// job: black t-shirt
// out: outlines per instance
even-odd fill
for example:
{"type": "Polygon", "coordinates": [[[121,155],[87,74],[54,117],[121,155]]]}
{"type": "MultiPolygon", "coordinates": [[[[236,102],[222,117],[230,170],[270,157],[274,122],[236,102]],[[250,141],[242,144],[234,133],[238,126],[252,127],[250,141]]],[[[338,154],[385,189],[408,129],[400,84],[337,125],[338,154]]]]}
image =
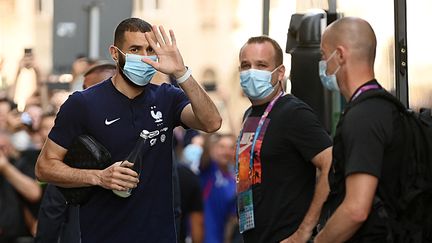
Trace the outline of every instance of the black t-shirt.
{"type": "MultiPolygon", "coordinates": [[[[40,150],[36,150],[30,149],[22,152],[21,155],[16,164],[16,167],[24,174],[31,178],[36,179],[35,172],[35,166],[40,150]]],[[[27,201],[24,197],[21,196],[21,200],[22,200],[24,205],[29,209],[32,214],[33,217],[37,218],[40,205],[40,200],[36,202],[31,202],[27,201]]]]}
{"type": "MultiPolygon", "coordinates": [[[[309,207],[314,191],[316,179],[316,169],[310,161],[313,157],[325,149],[331,146],[331,140],[310,107],[292,95],[287,95],[282,97],[277,101],[269,115],[260,134],[264,134],[259,158],[261,165],[261,183],[253,184],[253,192],[255,228],[243,233],[245,242],[278,242],[289,236],[296,231],[309,207]]],[[[268,104],[254,106],[245,124],[246,128],[259,119],[265,110],[268,104]]],[[[255,159],[254,168],[257,162],[255,159]]]]}
{"type": "Polygon", "coordinates": [[[181,217],[180,236],[179,242],[184,242],[187,235],[188,219],[190,213],[195,212],[203,212],[203,202],[200,183],[198,176],[193,173],[190,169],[183,165],[177,163],[177,167],[179,183],[181,194],[181,209],[182,213],[181,217]]]}
{"type": "MultiPolygon", "coordinates": [[[[401,167],[402,149],[404,145],[401,119],[397,107],[388,101],[380,98],[371,98],[354,105],[343,117],[343,122],[338,125],[335,141],[333,153],[335,160],[336,177],[339,185],[332,185],[332,191],[336,187],[345,187],[345,177],[355,173],[364,173],[372,175],[379,179],[378,190],[378,194],[385,203],[390,213],[397,207],[395,203],[400,194],[399,189],[399,179],[398,175],[401,167]]],[[[376,211],[373,209],[367,220],[352,238],[349,242],[384,242],[387,235],[385,223],[379,217],[376,211]]],[[[338,191],[344,195],[345,188],[338,191]]],[[[366,84],[376,83],[375,80],[366,84]]],[[[341,194],[339,198],[343,197],[341,194]]]]}
{"type": "MultiPolygon", "coordinates": [[[[18,237],[26,237],[31,235],[24,221],[23,208],[25,200],[23,197],[9,181],[0,173],[0,243],[10,243],[15,241],[18,237]]],[[[18,161],[13,158],[7,158],[11,164],[11,165],[16,167],[20,172],[28,176],[32,176],[27,173],[29,171],[23,171],[18,161]]]]}

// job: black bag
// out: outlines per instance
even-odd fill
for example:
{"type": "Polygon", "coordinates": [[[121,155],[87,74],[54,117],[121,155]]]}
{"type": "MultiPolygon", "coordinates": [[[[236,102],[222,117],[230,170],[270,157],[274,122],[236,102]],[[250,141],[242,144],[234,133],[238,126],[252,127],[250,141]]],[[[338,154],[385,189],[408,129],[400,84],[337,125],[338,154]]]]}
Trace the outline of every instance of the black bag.
{"type": "MultiPolygon", "coordinates": [[[[75,168],[86,169],[102,169],[106,168],[111,165],[111,156],[108,150],[102,145],[98,142],[92,137],[88,135],[79,135],[73,142],[69,149],[64,158],[64,162],[68,165],[75,168]]],[[[90,198],[95,187],[91,186],[92,187],[66,188],[62,187],[58,187],[60,191],[65,198],[68,204],[77,205],[81,205],[87,202],[90,198]]]]}
{"type": "MultiPolygon", "coordinates": [[[[378,210],[379,216],[388,222],[388,229],[389,231],[388,242],[413,243],[423,243],[432,242],[432,118],[430,109],[421,109],[420,114],[408,109],[394,96],[384,90],[371,90],[366,92],[353,101],[350,105],[354,105],[367,99],[375,97],[384,99],[392,103],[399,109],[403,123],[406,142],[403,161],[403,167],[400,174],[401,178],[400,188],[401,196],[397,202],[398,208],[394,216],[385,210],[385,204],[377,195],[374,201],[374,208],[378,210]]],[[[349,109],[347,107],[345,114],[349,109]]]]}

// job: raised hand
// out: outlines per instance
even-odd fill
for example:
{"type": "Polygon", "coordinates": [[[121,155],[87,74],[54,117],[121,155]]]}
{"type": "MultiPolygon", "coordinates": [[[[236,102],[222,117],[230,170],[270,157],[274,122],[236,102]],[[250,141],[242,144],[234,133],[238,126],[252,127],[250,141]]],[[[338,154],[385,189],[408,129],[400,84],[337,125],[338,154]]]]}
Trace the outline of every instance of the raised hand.
{"type": "Polygon", "coordinates": [[[156,62],[145,58],[141,60],[150,65],[151,65],[157,70],[161,72],[169,75],[173,75],[177,78],[181,77],[186,71],[183,61],[182,57],[177,47],[174,32],[169,29],[170,37],[169,39],[163,27],[159,25],[159,29],[154,25],[152,28],[152,32],[146,32],[145,36],[150,45],[155,52],[158,58],[158,62],[156,62]]]}

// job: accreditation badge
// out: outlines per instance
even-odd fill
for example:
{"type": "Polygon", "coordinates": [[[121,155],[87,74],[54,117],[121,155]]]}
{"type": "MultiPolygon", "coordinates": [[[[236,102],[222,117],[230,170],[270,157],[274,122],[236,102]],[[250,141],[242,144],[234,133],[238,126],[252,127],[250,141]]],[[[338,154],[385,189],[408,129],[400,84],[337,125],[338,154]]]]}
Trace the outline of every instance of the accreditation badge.
{"type": "Polygon", "coordinates": [[[239,193],[238,196],[238,203],[239,223],[240,233],[242,233],[255,227],[254,219],[253,200],[252,191],[252,187],[251,187],[247,190],[239,193]]]}

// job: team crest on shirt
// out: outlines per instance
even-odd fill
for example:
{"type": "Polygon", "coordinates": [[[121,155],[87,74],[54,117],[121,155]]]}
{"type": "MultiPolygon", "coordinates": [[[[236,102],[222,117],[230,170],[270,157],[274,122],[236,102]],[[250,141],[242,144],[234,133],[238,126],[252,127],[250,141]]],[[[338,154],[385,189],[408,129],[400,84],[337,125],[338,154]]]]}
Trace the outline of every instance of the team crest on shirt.
{"type": "Polygon", "coordinates": [[[149,107],[151,108],[151,112],[150,112],[153,119],[155,119],[155,123],[160,123],[164,120],[162,118],[163,116],[163,115],[161,111],[157,111],[156,109],[156,105],[149,107]]]}

